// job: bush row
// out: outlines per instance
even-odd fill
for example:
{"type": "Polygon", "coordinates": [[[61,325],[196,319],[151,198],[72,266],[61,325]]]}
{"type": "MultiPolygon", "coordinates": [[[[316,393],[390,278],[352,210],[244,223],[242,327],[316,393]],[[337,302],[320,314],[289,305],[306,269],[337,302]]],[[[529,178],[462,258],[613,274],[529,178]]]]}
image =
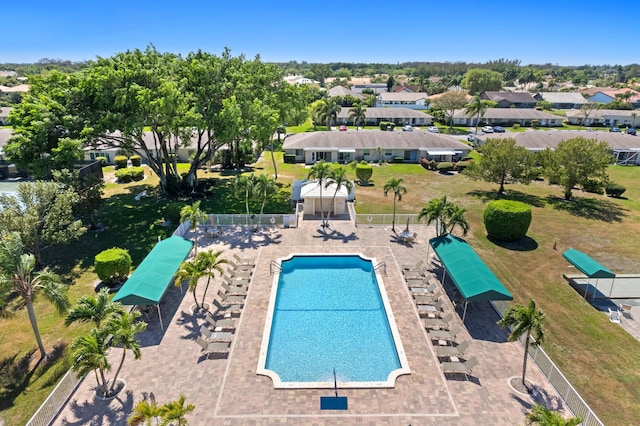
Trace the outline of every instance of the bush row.
{"type": "Polygon", "coordinates": [[[132,181],[139,181],[144,179],[144,168],[140,167],[132,167],[128,168],[124,167],[126,168],[119,169],[114,172],[118,182],[124,183],[128,183],[132,181]]]}

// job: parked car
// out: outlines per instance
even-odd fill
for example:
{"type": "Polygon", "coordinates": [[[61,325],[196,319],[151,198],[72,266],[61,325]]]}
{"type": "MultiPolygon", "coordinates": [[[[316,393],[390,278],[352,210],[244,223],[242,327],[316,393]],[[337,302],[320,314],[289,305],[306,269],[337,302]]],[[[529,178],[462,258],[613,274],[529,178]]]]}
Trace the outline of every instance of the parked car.
{"type": "Polygon", "coordinates": [[[339,131],[347,131],[347,126],[345,125],[340,125],[339,127],[339,131]]]}
{"type": "Polygon", "coordinates": [[[440,133],[439,128],[435,126],[429,126],[427,130],[432,133],[440,133]]]}
{"type": "Polygon", "coordinates": [[[617,127],[612,127],[610,130],[610,132],[614,132],[619,133],[621,132],[621,129],[617,127]]]}
{"type": "Polygon", "coordinates": [[[491,126],[485,126],[480,130],[485,133],[493,133],[494,131],[493,127],[491,126]]]}
{"type": "Polygon", "coordinates": [[[414,130],[413,129],[412,126],[408,125],[406,125],[402,127],[402,131],[406,131],[410,132],[414,130]]]}
{"type": "Polygon", "coordinates": [[[501,126],[493,126],[493,131],[497,133],[501,133],[505,132],[505,129],[501,126]]]}
{"type": "Polygon", "coordinates": [[[625,134],[626,133],[630,135],[634,135],[634,137],[637,133],[636,134],[636,129],[631,127],[632,128],[628,128],[625,130],[625,134]]]}
{"type": "Polygon", "coordinates": [[[467,141],[471,142],[475,142],[476,136],[472,134],[468,134],[466,140],[467,138],[467,141]]]}

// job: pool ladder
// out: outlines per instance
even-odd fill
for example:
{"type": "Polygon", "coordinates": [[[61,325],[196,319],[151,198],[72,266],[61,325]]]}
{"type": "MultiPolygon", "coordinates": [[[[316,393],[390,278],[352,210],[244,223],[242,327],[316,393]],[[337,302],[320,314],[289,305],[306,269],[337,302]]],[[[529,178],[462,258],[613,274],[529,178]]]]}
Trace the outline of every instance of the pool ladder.
{"type": "Polygon", "coordinates": [[[387,267],[386,262],[382,261],[384,262],[379,263],[375,266],[373,271],[382,270],[384,276],[387,276],[387,267]]]}
{"type": "Polygon", "coordinates": [[[278,262],[272,260],[269,265],[269,269],[270,275],[273,275],[274,273],[274,269],[279,270],[277,271],[282,271],[282,269],[281,265],[277,263],[278,262]]]}

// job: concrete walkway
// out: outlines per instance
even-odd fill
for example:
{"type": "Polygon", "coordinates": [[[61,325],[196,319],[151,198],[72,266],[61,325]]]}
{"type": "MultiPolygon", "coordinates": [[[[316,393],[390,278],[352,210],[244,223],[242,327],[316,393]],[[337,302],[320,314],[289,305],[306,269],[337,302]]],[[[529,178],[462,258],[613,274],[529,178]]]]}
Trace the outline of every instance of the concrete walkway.
{"type": "MultiPolygon", "coordinates": [[[[526,376],[539,390],[535,401],[528,395],[516,392],[509,386],[510,378],[521,375],[523,351],[519,344],[507,341],[507,333],[496,325],[498,317],[488,303],[469,305],[462,334],[456,340],[473,339],[466,358],[475,356],[479,362],[471,377],[443,375],[432,345],[421,322],[411,295],[403,280],[400,265],[427,258],[429,238],[434,236],[432,227],[411,226],[418,235],[417,242],[410,246],[398,243],[390,228],[364,225],[356,228],[348,221],[331,221],[331,229],[326,234],[319,230],[318,221],[303,221],[297,229],[266,229],[253,233],[241,227],[227,230],[222,237],[213,239],[198,238],[199,243],[215,250],[224,250],[224,257],[230,259],[233,253],[255,257],[257,261],[242,314],[236,321],[237,328],[228,358],[208,359],[202,356],[194,341],[204,318],[191,313],[192,295],[184,295],[175,286],[169,290],[161,306],[166,330],[161,331],[157,318],[150,317],[148,330],[141,336],[142,358],[136,362],[129,354],[120,375],[127,383],[124,391],[108,402],[94,398],[95,377],[89,374],[54,423],[58,425],[124,425],[135,404],[151,392],[160,404],[177,399],[182,392],[197,409],[188,417],[191,425],[313,424],[470,425],[524,425],[524,417],[533,403],[540,402],[562,409],[559,398],[532,362],[526,376]],[[349,411],[320,411],[320,396],[333,395],[333,391],[325,389],[275,390],[270,378],[255,375],[272,281],[269,271],[269,262],[295,252],[350,253],[357,252],[387,263],[387,274],[384,283],[411,369],[411,374],[399,377],[394,389],[362,389],[340,390],[340,395],[348,396],[349,411]]],[[[445,312],[456,312],[456,321],[461,325],[461,312],[445,297],[445,312]]],[[[121,356],[120,349],[113,349],[110,358],[115,369],[121,356]]],[[[207,299],[212,300],[220,285],[218,278],[209,290],[207,299]]]]}

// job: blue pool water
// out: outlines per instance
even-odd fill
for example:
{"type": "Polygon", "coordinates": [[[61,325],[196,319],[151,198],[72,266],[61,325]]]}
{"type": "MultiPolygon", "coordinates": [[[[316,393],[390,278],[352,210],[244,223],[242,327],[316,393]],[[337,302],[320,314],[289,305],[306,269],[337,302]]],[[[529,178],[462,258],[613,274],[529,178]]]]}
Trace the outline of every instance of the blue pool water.
{"type": "Polygon", "coordinates": [[[265,368],[278,374],[282,382],[333,382],[334,367],[339,382],[385,382],[392,371],[400,368],[400,361],[371,261],[351,255],[347,256],[295,256],[281,263],[282,269],[278,284],[265,368]]]}

